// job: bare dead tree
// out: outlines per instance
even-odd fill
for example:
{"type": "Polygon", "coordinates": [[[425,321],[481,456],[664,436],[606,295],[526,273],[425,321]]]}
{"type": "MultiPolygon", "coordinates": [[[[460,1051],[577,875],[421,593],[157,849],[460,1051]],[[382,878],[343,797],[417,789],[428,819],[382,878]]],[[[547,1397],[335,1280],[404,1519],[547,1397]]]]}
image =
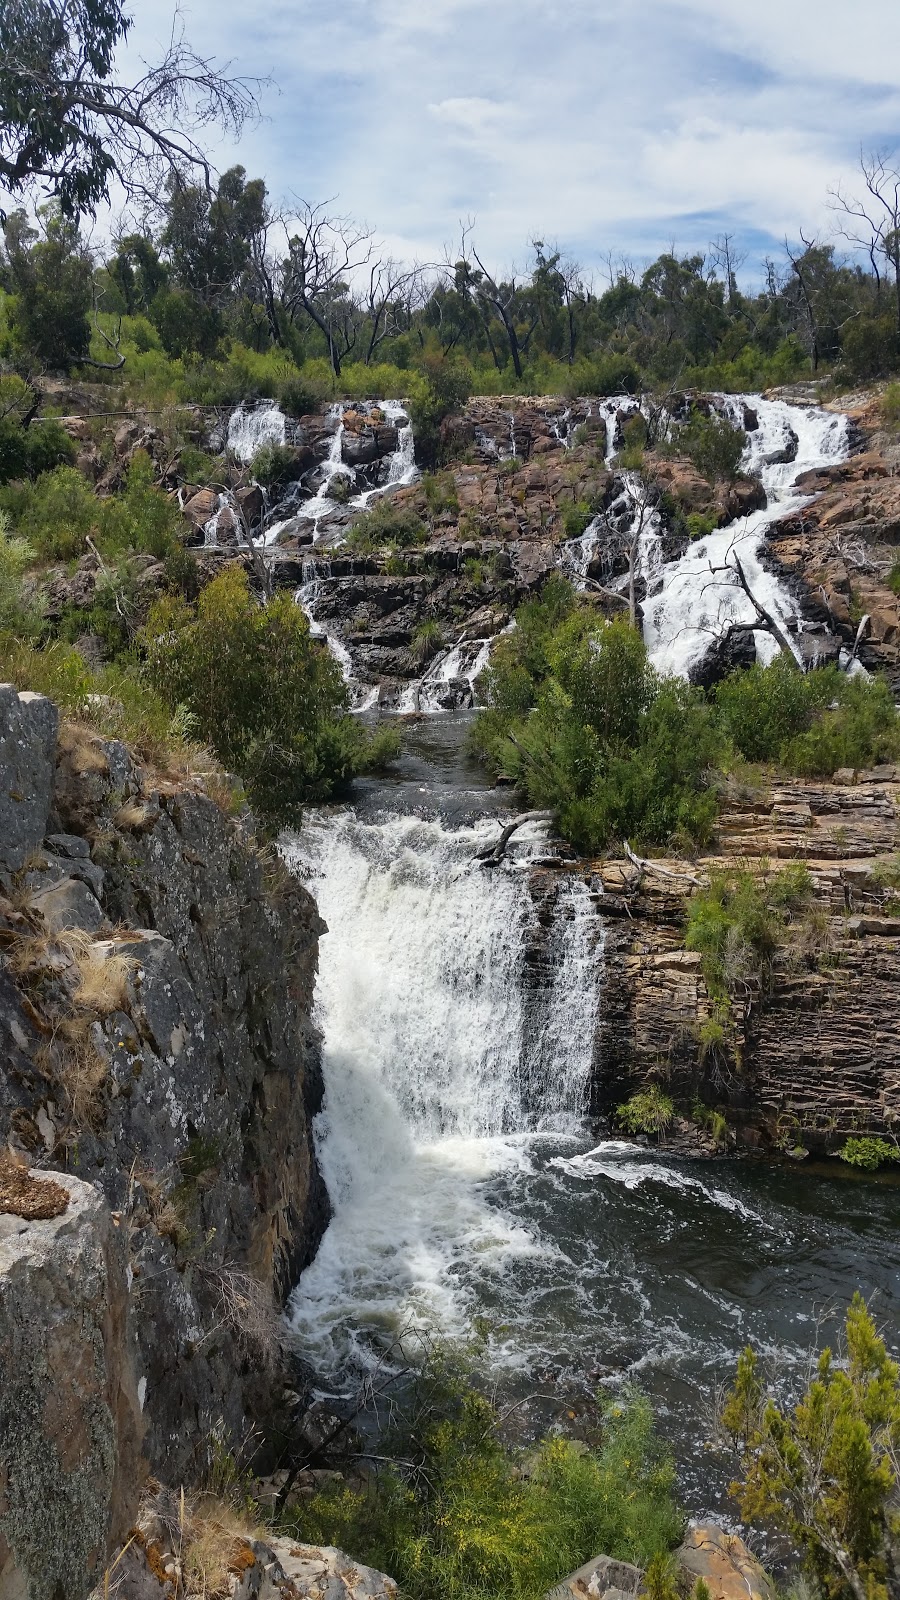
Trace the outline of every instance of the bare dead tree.
{"type": "Polygon", "coordinates": [[[373,248],[373,231],[329,210],[331,200],[315,204],[300,199],[291,222],[281,218],[287,233],[287,254],[280,267],[281,304],[292,321],[302,308],[325,338],[333,373],[340,376],[342,359],[353,346],[358,328],[353,330],[348,281],[354,273],[371,261],[373,248]]]}
{"type": "Polygon", "coordinates": [[[785,250],[798,286],[807,326],[814,371],[818,369],[820,355],[817,318],[815,312],[812,295],[812,289],[804,268],[804,256],[817,245],[815,239],[807,239],[800,229],[800,238],[804,248],[804,254],[796,253],[785,238],[785,250]]]}
{"type": "Polygon", "coordinates": [[[114,49],[125,40],[130,24],[116,0],[102,7],[72,5],[69,0],[3,0],[0,21],[0,184],[13,196],[38,188],[57,198],[65,215],[93,210],[108,197],[112,180],[121,183],[129,199],[153,209],[159,208],[172,178],[181,183],[188,172],[210,187],[211,167],[200,138],[203,130],[218,125],[236,137],[258,111],[260,80],[228,76],[228,65],[219,69],[213,58],[196,53],[186,41],[177,11],[165,56],[130,84],[116,81],[113,71],[114,49]]]}
{"type": "Polygon", "coordinates": [[[378,349],[386,339],[408,332],[412,324],[413,314],[423,303],[422,292],[426,268],[418,262],[406,267],[389,257],[378,259],[371,264],[363,298],[365,310],[369,321],[369,338],[364,360],[366,365],[370,365],[378,349]]]}
{"type": "Polygon", "coordinates": [[[839,233],[850,242],[867,252],[876,281],[876,293],[880,298],[881,280],[879,260],[886,265],[893,278],[897,327],[900,334],[900,154],[883,150],[867,155],[861,153],[859,164],[864,191],[862,195],[848,194],[840,184],[828,191],[831,207],[840,216],[839,233]]]}
{"type": "Polygon", "coordinates": [[[710,243],[708,260],[715,271],[721,271],[724,277],[726,303],[730,303],[737,290],[736,274],[746,260],[746,252],[742,252],[737,249],[734,234],[723,233],[710,243]]]}

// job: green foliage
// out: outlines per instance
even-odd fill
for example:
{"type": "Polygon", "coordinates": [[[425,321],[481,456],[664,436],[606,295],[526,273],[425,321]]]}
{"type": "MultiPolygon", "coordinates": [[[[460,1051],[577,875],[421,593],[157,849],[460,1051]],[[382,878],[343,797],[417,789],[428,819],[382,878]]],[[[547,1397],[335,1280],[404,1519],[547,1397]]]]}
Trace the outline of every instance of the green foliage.
{"type": "Polygon", "coordinates": [[[755,1353],[749,1347],[739,1360],[734,1386],[727,1396],[721,1417],[740,1454],[741,1479],[733,1486],[745,1520],[778,1526],[803,1551],[810,1573],[832,1600],[888,1600],[900,1584],[900,1562],[897,1464],[900,1447],[900,1369],[888,1354],[859,1292],[846,1313],[845,1349],[837,1361],[828,1347],[820,1353],[814,1377],[793,1405],[785,1406],[763,1387],[755,1353]]]}
{"type": "Polygon", "coordinates": [[[576,362],[571,370],[567,385],[568,390],[572,395],[605,396],[637,393],[641,387],[641,375],[639,367],[633,357],[611,353],[576,362]]]}
{"type": "Polygon", "coordinates": [[[685,520],[690,540],[696,540],[707,537],[715,531],[718,525],[718,519],[715,513],[692,512],[688,514],[685,520]]]}
{"type": "Polygon", "coordinates": [[[459,504],[454,477],[451,472],[428,473],[423,476],[422,483],[429,515],[433,518],[445,513],[456,514],[459,510],[459,504]]]}
{"type": "Polygon", "coordinates": [[[680,1537],[683,1521],[673,1499],[674,1475],[671,1460],[656,1438],[649,1404],[637,1395],[606,1408],[599,1447],[585,1452],[559,1436],[545,1440],[529,1461],[527,1475],[521,1474],[517,1457],[498,1440],[498,1413],[490,1402],[453,1371],[436,1377],[433,1365],[414,1385],[414,1400],[378,1448],[397,1465],[382,1467],[363,1493],[342,1487],[321,1493],[293,1517],[290,1528],[296,1537],[352,1549],[356,1558],[391,1572],[410,1600],[477,1600],[502,1595],[514,1600],[538,1600],[557,1580],[601,1549],[617,1558],[646,1565],[665,1555],[680,1537]]]}
{"type": "Polygon", "coordinates": [[[303,469],[296,452],[289,446],[270,442],[262,445],[257,451],[250,465],[250,472],[257,482],[266,488],[280,487],[300,477],[303,469]]]}
{"type": "Polygon", "coordinates": [[[90,669],[78,651],[60,639],[42,648],[14,633],[0,633],[0,677],[18,687],[45,694],[67,715],[89,724],[107,737],[125,740],[134,746],[139,755],[163,767],[187,754],[179,722],[163,698],[150,687],[134,662],[123,661],[96,671],[90,669]]]}
{"type": "Polygon", "coordinates": [[[23,575],[34,560],[35,552],[25,539],[13,537],[10,532],[10,520],[4,512],[0,512],[0,634],[10,631],[22,636],[39,634],[42,624],[42,610],[39,594],[27,594],[23,582],[23,575]]]}
{"type": "Polygon", "coordinates": [[[485,676],[486,709],[477,719],[473,736],[476,749],[499,771],[515,779],[534,805],[555,810],[564,835],[588,853],[625,838],[642,845],[671,839],[700,840],[708,837],[717,806],[707,778],[719,755],[719,737],[703,695],[679,680],[660,678],[649,665],[641,636],[626,620],[605,623],[590,609],[577,607],[574,593],[560,578],[546,586],[542,599],[519,608],[516,631],[499,642],[485,676]]]}
{"type": "Polygon", "coordinates": [[[674,1118],[674,1104],[671,1098],[663,1092],[657,1084],[652,1084],[648,1089],[636,1093],[626,1102],[617,1107],[616,1114],[619,1123],[628,1133],[653,1135],[660,1141],[674,1118]]]}
{"type": "Polygon", "coordinates": [[[428,619],[419,625],[415,630],[412,637],[411,650],[417,661],[424,663],[438,653],[443,646],[443,631],[439,622],[435,619],[428,619]]]}
{"type": "Polygon", "coordinates": [[[738,473],[743,452],[746,445],[746,435],[743,430],[730,423],[727,418],[714,412],[707,416],[695,411],[689,422],[675,431],[671,447],[680,453],[687,456],[698,471],[712,484],[720,480],[732,481],[738,473]]]}
{"type": "Polygon", "coordinates": [[[227,768],[241,775],[256,810],[274,822],[296,820],[305,801],[326,799],[357,772],[396,753],[395,738],[370,740],[358,720],[349,715],[347,690],[334,657],[311,636],[305,615],[284,592],[262,605],[252,596],[244,570],[231,566],[203,590],[194,609],[174,596],[160,601],[152,608],[142,639],[151,680],[171,707],[186,706],[196,719],[200,731],[227,768]]]}
{"type": "Polygon", "coordinates": [[[746,870],[712,873],[708,889],[698,891],[690,900],[685,935],[685,948],[701,953],[704,978],[711,1000],[725,1004],[738,991],[745,993],[769,982],[775,955],[783,941],[789,917],[809,904],[813,885],[807,868],[797,862],[768,877],[746,870]]]}
{"type": "Polygon", "coordinates": [[[18,531],[46,558],[68,560],[84,554],[86,538],[90,535],[104,555],[118,555],[130,550],[164,559],[180,547],[181,521],[177,506],[154,483],[153,464],[144,452],[137,452],[129,466],[124,489],[118,494],[100,500],[77,469],[65,466],[41,475],[27,491],[18,509],[18,531]]]}
{"type": "Polygon", "coordinates": [[[862,767],[893,758],[900,748],[900,727],[889,688],[883,680],[847,676],[833,666],[803,674],[781,655],[766,669],[759,666],[731,674],[715,688],[714,699],[720,723],[740,755],[750,761],[774,761],[787,770],[805,776],[828,776],[840,767],[862,767]]]}
{"type": "Polygon", "coordinates": [[[441,425],[444,419],[464,406],[472,390],[472,373],[467,364],[453,358],[428,356],[424,362],[424,376],[419,379],[410,391],[410,416],[415,432],[418,458],[426,464],[433,466],[439,462],[442,454],[441,437],[441,425]]]}
{"type": "Polygon", "coordinates": [[[346,536],[347,546],[361,554],[385,549],[406,549],[424,543],[427,537],[427,529],[410,505],[397,505],[389,495],[376,500],[371,509],[364,511],[351,526],[346,536]]]}
{"type": "Polygon", "coordinates": [[[838,1153],[840,1159],[851,1165],[870,1171],[876,1170],[887,1163],[900,1161],[900,1147],[880,1137],[853,1136],[847,1138],[843,1146],[838,1153]]]}
{"type": "Polygon", "coordinates": [[[187,445],[181,448],[179,459],[179,476],[184,483],[205,486],[222,480],[222,463],[212,456],[192,445],[187,445]]]}
{"type": "Polygon", "coordinates": [[[58,465],[71,463],[75,457],[75,449],[72,441],[59,423],[52,419],[34,423],[24,429],[13,414],[0,418],[0,484],[19,478],[34,478],[58,465]]]}
{"type": "Polygon", "coordinates": [[[881,417],[888,428],[895,429],[900,425],[900,382],[894,381],[886,386],[880,402],[881,417]]]}
{"type": "Polygon", "coordinates": [[[23,354],[64,372],[87,356],[91,341],[92,265],[75,222],[63,218],[54,206],[45,206],[39,213],[43,227],[43,237],[29,225],[24,211],[13,212],[3,226],[8,284],[13,292],[10,314],[11,329],[16,346],[23,354]]]}
{"type": "Polygon", "coordinates": [[[573,539],[580,538],[596,514],[594,507],[587,500],[581,500],[565,507],[562,513],[562,522],[565,539],[573,539]]]}

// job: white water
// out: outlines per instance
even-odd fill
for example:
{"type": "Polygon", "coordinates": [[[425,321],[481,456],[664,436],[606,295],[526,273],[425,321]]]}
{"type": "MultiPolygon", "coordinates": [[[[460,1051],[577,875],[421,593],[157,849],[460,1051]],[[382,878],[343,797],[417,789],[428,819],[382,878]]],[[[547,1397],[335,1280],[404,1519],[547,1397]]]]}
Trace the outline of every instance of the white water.
{"type": "Polygon", "coordinates": [[[461,641],[437,655],[421,678],[417,679],[404,690],[398,703],[398,713],[405,714],[416,712],[437,713],[443,709],[443,701],[451,684],[464,679],[474,696],[477,680],[489,662],[492,639],[478,638],[461,641]]]}
{"type": "MultiPolygon", "coordinates": [[[[291,1320],[309,1354],[326,1368],[349,1358],[370,1359],[369,1338],[413,1319],[463,1336],[474,1308],[459,1271],[474,1260],[482,1272],[502,1277],[514,1259],[552,1256],[555,1250],[487,1201],[482,1187],[500,1174],[527,1169],[529,1140],[540,1127],[575,1130],[584,1118],[603,948],[598,919],[586,886],[562,881],[551,934],[551,981],[543,991],[527,988],[526,943],[536,917],[521,859],[490,870],[474,862],[475,852],[497,836],[497,820],[457,831],[409,815],[371,824],[346,811],[313,817],[285,851],[290,864],[305,873],[330,931],[321,940],[317,1016],[324,1033],[325,1106],[316,1127],[317,1148],[335,1213],[315,1260],[303,1275],[292,1300],[291,1320]]],[[[533,829],[530,850],[544,847],[533,829]]]]}
{"type": "Polygon", "coordinates": [[[249,463],[263,444],[270,443],[284,445],[286,438],[286,417],[274,400],[264,400],[255,405],[249,403],[241,405],[230,415],[227,438],[227,447],[237,459],[244,463],[249,463]]]}
{"type": "Polygon", "coordinates": [[[302,609],[308,620],[312,637],[324,639],[327,647],[339,665],[345,682],[350,690],[352,711],[359,713],[368,710],[378,700],[378,687],[365,688],[355,676],[352,658],[348,649],[337,635],[327,631],[315,617],[315,607],[320,595],[322,581],[330,575],[330,564],[304,560],[302,564],[303,582],[294,595],[295,602],[302,609]]]}
{"type": "MultiPolygon", "coordinates": [[[[800,408],[752,396],[746,398],[759,415],[759,429],[749,435],[743,469],[759,474],[768,498],[769,505],[690,545],[682,559],[654,569],[647,564],[644,570],[653,591],[644,602],[644,639],[654,665],[665,673],[687,675],[731,622],[750,624],[758,619],[753,606],[739,584],[732,565],[738,556],[752,591],[763,606],[785,626],[797,611],[788,587],[763,565],[762,554],[768,526],[806,504],[808,499],[791,488],[800,473],[846,459],[849,447],[847,418],[815,408],[800,408]],[[770,465],[765,458],[782,450],[792,431],[798,442],[796,460],[770,465]]],[[[768,632],[754,631],[758,657],[764,662],[773,660],[780,647],[768,632]]]]}

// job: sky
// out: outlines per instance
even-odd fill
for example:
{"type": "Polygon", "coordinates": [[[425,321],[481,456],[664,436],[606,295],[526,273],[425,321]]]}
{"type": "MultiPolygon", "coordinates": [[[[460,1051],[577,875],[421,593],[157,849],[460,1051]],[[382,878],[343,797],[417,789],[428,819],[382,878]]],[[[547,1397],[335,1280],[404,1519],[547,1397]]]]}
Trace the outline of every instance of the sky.
{"type": "MultiPolygon", "coordinates": [[[[746,260],[741,277],[757,280],[763,258],[803,231],[834,234],[827,187],[853,180],[861,149],[900,148],[900,6],[893,0],[539,0],[229,0],[181,0],[185,33],[194,46],[240,73],[273,79],[261,91],[262,121],[214,154],[220,170],[238,159],[252,176],[262,175],[274,199],[335,200],[334,208],[372,226],[390,254],[436,262],[459,241],[461,222],[474,219],[473,238],[484,261],[498,270],[525,264],[533,238],[561,247],[602,280],[604,258],[625,256],[642,265],[673,244],[681,252],[703,248],[719,234],[733,233],[746,260]]],[[[157,58],[172,29],[172,0],[132,0],[133,28],[121,65],[157,58]]]]}

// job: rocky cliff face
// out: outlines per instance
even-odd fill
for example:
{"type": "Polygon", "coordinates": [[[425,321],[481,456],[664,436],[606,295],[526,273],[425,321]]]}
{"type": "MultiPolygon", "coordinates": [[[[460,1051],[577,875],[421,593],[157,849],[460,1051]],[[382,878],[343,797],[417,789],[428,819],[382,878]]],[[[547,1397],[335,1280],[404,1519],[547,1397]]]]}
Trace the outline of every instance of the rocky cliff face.
{"type": "Polygon", "coordinates": [[[834,1150],[848,1134],[888,1134],[900,1120],[900,919],[891,883],[897,864],[900,770],[890,767],[867,773],[841,773],[836,783],[794,782],[730,800],[721,819],[717,853],[690,864],[674,859],[655,861],[642,873],[626,862],[601,862],[592,878],[607,917],[606,968],[597,1044],[594,1109],[605,1114],[647,1082],[663,1082],[686,1105],[695,1097],[725,1110],[743,1144],[834,1150]],[[814,916],[807,933],[777,960],[769,986],[749,985],[732,1006],[734,1038],[727,1050],[704,1048],[702,1031],[712,1012],[699,954],[684,948],[688,897],[716,871],[748,868],[763,879],[788,861],[803,861],[812,876],[814,916]]]}
{"type": "Polygon", "coordinates": [[[218,1439],[233,1448],[254,1429],[266,1431],[279,1410],[282,1357],[276,1310],[320,1237],[327,1207],[311,1146],[310,1121],[320,1096],[318,1038],[309,1019],[321,923],[311,898],[258,844],[246,819],[228,815],[210,794],[218,780],[158,770],[84,727],[58,724],[55,708],[39,696],[21,695],[0,687],[0,814],[0,1147],[9,1143],[29,1164],[75,1175],[101,1191],[126,1232],[149,1462],[168,1482],[196,1481],[218,1439]]]}

